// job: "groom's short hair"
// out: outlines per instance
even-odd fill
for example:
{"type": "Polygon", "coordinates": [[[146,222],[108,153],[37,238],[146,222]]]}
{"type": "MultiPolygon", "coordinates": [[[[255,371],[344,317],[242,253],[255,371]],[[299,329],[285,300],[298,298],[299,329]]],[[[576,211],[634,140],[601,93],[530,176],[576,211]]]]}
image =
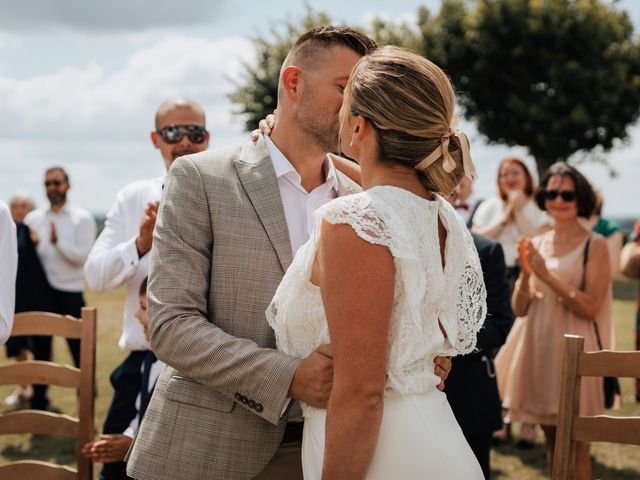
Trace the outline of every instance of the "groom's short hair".
{"type": "Polygon", "coordinates": [[[341,46],[348,48],[362,56],[366,55],[374,51],[377,47],[376,42],[366,35],[356,30],[349,27],[337,26],[324,26],[314,28],[308,31],[298,38],[289,52],[283,64],[283,68],[292,65],[305,64],[309,65],[315,63],[314,61],[318,54],[328,47],[341,46]]]}

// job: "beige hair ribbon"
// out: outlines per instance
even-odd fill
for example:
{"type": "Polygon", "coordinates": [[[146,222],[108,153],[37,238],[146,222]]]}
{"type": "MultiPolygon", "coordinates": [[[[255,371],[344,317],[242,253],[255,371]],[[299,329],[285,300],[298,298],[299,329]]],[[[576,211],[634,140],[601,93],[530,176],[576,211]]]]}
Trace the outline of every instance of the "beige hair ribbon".
{"type": "Polygon", "coordinates": [[[454,171],[456,166],[455,162],[449,152],[449,140],[452,135],[459,139],[462,152],[464,175],[468,177],[472,180],[477,177],[476,171],[471,159],[470,150],[470,146],[468,138],[464,132],[452,129],[441,137],[441,145],[438,147],[429,155],[413,168],[423,171],[441,157],[443,158],[443,168],[445,172],[450,173],[454,171]]]}

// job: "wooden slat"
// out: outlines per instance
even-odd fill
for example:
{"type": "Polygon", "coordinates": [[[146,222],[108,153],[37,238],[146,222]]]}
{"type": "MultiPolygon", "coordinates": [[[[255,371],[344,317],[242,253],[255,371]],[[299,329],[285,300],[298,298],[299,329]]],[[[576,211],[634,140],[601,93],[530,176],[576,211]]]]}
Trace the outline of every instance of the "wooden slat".
{"type": "Polygon", "coordinates": [[[594,417],[577,417],[574,422],[573,431],[573,437],[575,441],[621,443],[635,445],[640,445],[640,417],[615,417],[602,415],[594,417]]]}
{"type": "Polygon", "coordinates": [[[24,361],[13,364],[0,366],[0,385],[13,384],[46,384],[74,388],[79,388],[80,384],[80,371],[78,368],[65,365],[60,365],[52,362],[38,361],[24,361]]]}
{"type": "Polygon", "coordinates": [[[0,466],[0,479],[5,480],[76,480],[77,476],[76,470],[69,467],[56,465],[48,462],[36,461],[23,461],[25,460],[8,463],[0,466]]]}
{"type": "Polygon", "coordinates": [[[560,400],[555,444],[552,468],[552,480],[560,480],[569,479],[574,467],[575,445],[571,438],[571,433],[573,429],[574,412],[579,411],[580,386],[577,375],[579,353],[583,351],[584,338],[573,335],[565,335],[562,366],[560,400]]]}
{"type": "Polygon", "coordinates": [[[36,311],[19,313],[14,316],[14,324],[12,330],[11,335],[51,335],[77,339],[81,337],[81,322],[75,318],[70,316],[65,316],[47,312],[37,312],[36,311]]]}
{"type": "Polygon", "coordinates": [[[73,438],[77,436],[79,421],[75,418],[67,415],[37,410],[21,410],[7,413],[0,414],[0,434],[24,434],[28,433],[73,438]]]}
{"type": "Polygon", "coordinates": [[[638,378],[640,374],[640,351],[625,352],[603,351],[597,352],[585,352],[580,354],[578,370],[578,375],[583,376],[590,376],[603,377],[607,376],[614,377],[621,377],[638,378]]]}

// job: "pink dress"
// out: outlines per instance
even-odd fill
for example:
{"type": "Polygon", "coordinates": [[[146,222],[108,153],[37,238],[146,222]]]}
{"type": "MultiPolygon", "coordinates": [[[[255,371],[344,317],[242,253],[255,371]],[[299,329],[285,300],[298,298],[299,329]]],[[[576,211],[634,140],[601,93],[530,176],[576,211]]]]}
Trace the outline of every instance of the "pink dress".
{"type": "MultiPolygon", "coordinates": [[[[579,316],[566,307],[558,298],[557,294],[543,282],[532,275],[531,286],[539,292],[531,301],[527,316],[517,318],[505,344],[498,354],[495,361],[499,388],[504,408],[509,409],[511,421],[552,425],[556,424],[559,405],[564,334],[568,333],[583,336],[585,340],[585,351],[598,350],[593,321],[579,316]]],[[[551,240],[549,233],[533,238],[534,244],[544,258],[547,268],[576,289],[580,288],[583,276],[583,259],[586,240],[562,257],[549,256],[540,246],[551,240]]],[[[602,377],[586,377],[581,380],[580,415],[598,415],[604,412],[602,377]]],[[[610,289],[596,319],[604,349],[610,349],[611,305],[611,292],[610,289]]]]}

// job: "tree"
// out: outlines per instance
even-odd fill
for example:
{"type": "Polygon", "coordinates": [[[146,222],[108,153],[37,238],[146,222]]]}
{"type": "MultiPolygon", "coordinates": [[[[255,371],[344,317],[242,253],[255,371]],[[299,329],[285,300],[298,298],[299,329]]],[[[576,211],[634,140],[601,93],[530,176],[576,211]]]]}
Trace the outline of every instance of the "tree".
{"type": "Polygon", "coordinates": [[[263,36],[258,36],[253,39],[256,49],[256,63],[244,63],[245,73],[241,81],[234,82],[236,88],[229,96],[230,100],[241,107],[233,113],[245,116],[245,128],[249,131],[257,128],[258,122],[263,119],[275,109],[277,104],[277,90],[280,68],[294,42],[301,34],[314,27],[327,25],[331,23],[329,16],[322,12],[314,12],[308,4],[306,5],[306,15],[299,23],[283,22],[283,28],[272,27],[269,32],[273,38],[269,39],[263,36]]]}
{"type": "Polygon", "coordinates": [[[598,0],[479,0],[472,2],[461,0],[444,0],[439,14],[433,18],[425,8],[420,9],[418,22],[422,37],[422,53],[444,68],[452,78],[465,117],[476,122],[479,130],[490,142],[526,146],[535,158],[541,172],[557,160],[565,160],[575,153],[611,149],[615,141],[627,139],[627,128],[637,119],[640,106],[640,44],[627,14],[611,4],[598,0]]]}

